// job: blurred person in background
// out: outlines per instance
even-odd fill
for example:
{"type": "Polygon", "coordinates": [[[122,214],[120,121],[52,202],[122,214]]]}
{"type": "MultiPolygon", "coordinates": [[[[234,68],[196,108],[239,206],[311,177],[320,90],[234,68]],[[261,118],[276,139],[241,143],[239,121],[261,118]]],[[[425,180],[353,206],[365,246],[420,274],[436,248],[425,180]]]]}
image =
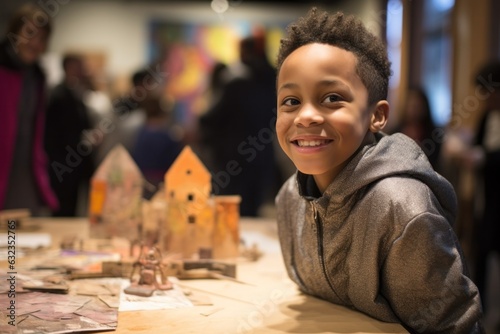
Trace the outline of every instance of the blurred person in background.
{"type": "Polygon", "coordinates": [[[145,121],[143,125],[139,126],[132,148],[132,156],[147,182],[154,187],[145,186],[144,197],[149,200],[163,183],[165,173],[166,173],[183,148],[182,142],[172,135],[169,122],[172,110],[172,103],[163,98],[158,95],[150,93],[144,100],[139,103],[142,111],[145,115],[145,121]]]}
{"type": "MultiPolygon", "coordinates": [[[[459,200],[459,206],[461,210],[462,221],[459,227],[463,230],[460,237],[469,249],[464,249],[471,259],[473,279],[480,293],[486,319],[489,319],[489,306],[492,302],[492,292],[487,289],[496,285],[496,291],[499,287],[498,282],[488,282],[488,278],[491,277],[489,264],[492,259],[491,255],[500,253],[500,247],[500,130],[500,59],[483,64],[474,76],[475,92],[476,96],[484,102],[482,110],[478,110],[481,115],[476,129],[449,129],[443,144],[443,161],[447,162],[447,169],[452,170],[448,174],[454,178],[454,183],[465,199],[459,200]]],[[[500,323],[496,323],[496,331],[500,333],[500,323]]]]}
{"type": "Polygon", "coordinates": [[[118,137],[119,142],[131,153],[135,144],[138,130],[143,126],[146,120],[146,115],[140,104],[148,95],[154,93],[150,90],[146,90],[145,83],[150,75],[146,69],[142,69],[133,73],[130,82],[132,86],[128,92],[114,101],[114,105],[113,107],[115,115],[118,117],[119,121],[117,125],[119,134],[118,137]]]}
{"type": "Polygon", "coordinates": [[[206,147],[211,150],[213,165],[212,174],[213,191],[217,195],[228,195],[237,194],[242,196],[240,210],[241,216],[258,216],[260,208],[268,198],[274,198],[277,191],[276,180],[277,170],[273,147],[276,100],[275,89],[275,69],[269,64],[265,51],[265,40],[263,35],[244,38],[240,43],[240,58],[241,72],[232,77],[224,87],[219,99],[207,112],[200,117],[198,126],[200,145],[206,147]]]}
{"type": "Polygon", "coordinates": [[[436,131],[440,131],[433,122],[432,115],[428,98],[424,90],[418,87],[414,87],[409,89],[403,110],[402,110],[400,123],[395,132],[401,132],[414,140],[422,149],[427,156],[431,164],[435,170],[440,171],[438,166],[441,146],[441,138],[436,131]]]}
{"type": "MultiPolygon", "coordinates": [[[[487,266],[491,253],[500,254],[500,60],[496,60],[484,65],[478,72],[475,78],[476,91],[485,97],[485,108],[476,131],[474,146],[465,152],[463,156],[466,166],[477,169],[480,186],[482,193],[477,194],[483,200],[483,207],[479,219],[475,243],[476,254],[475,259],[475,282],[482,296],[486,296],[488,266],[487,266]]],[[[486,312],[486,306],[483,299],[483,306],[486,312]]]]}
{"type": "MultiPolygon", "coordinates": [[[[198,117],[217,104],[221,97],[225,86],[228,82],[231,76],[231,72],[228,65],[222,62],[215,62],[212,67],[207,77],[207,86],[203,93],[199,98],[197,102],[197,108],[196,113],[198,117]]],[[[213,145],[204,142],[209,134],[204,131],[210,130],[206,128],[200,128],[200,122],[194,124],[194,128],[189,136],[191,139],[189,142],[193,149],[201,160],[210,171],[214,171],[216,168],[214,160],[214,154],[215,154],[213,145]]]]}
{"type": "Polygon", "coordinates": [[[49,173],[52,187],[57,195],[60,205],[59,209],[52,214],[56,216],[70,217],[77,215],[77,207],[79,200],[87,198],[89,180],[94,170],[93,154],[94,148],[90,142],[84,138],[84,131],[92,129],[87,108],[84,102],[84,96],[92,87],[84,62],[81,56],[69,54],[63,57],[62,64],[65,75],[62,82],[54,88],[50,95],[47,111],[45,138],[46,149],[49,160],[49,173]]]}
{"type": "Polygon", "coordinates": [[[45,108],[45,76],[38,63],[40,57],[46,50],[52,26],[48,15],[35,5],[28,4],[20,8],[12,17],[8,25],[6,35],[0,46],[0,192],[0,210],[7,209],[28,208],[34,216],[49,214],[47,210],[56,210],[58,206],[58,201],[51,188],[47,168],[47,160],[43,142],[44,138],[45,108]]]}

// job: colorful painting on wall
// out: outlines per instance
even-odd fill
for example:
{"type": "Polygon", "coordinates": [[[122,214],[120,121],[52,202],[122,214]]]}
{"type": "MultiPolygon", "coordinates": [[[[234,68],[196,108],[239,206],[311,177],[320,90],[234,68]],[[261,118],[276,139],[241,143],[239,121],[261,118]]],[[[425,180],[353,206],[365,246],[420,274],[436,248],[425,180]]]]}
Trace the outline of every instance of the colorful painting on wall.
{"type": "Polygon", "coordinates": [[[277,23],[254,26],[248,22],[203,24],[181,23],[175,23],[155,20],[150,23],[149,59],[151,63],[160,63],[163,71],[168,74],[165,90],[165,95],[175,102],[174,118],[175,122],[188,127],[198,114],[203,113],[206,105],[202,99],[206,98],[203,93],[207,90],[208,76],[215,63],[220,62],[230,65],[238,61],[239,54],[238,45],[241,38],[257,34],[265,36],[266,44],[266,50],[269,60],[273,65],[279,46],[279,40],[283,35],[287,23],[277,23]]]}

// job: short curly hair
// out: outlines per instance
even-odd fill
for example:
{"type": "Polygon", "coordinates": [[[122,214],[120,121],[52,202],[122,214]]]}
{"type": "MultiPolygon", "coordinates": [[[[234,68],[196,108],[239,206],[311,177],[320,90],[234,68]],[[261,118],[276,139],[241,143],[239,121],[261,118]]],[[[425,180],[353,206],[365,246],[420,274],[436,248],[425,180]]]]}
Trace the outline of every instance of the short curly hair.
{"type": "Polygon", "coordinates": [[[366,28],[360,20],[351,15],[347,16],[340,12],[331,15],[326,12],[319,12],[314,6],[305,17],[300,18],[294,23],[290,24],[287,28],[288,37],[281,40],[277,63],[278,74],[284,61],[291,53],[302,46],[313,43],[328,44],[352,52],[357,58],[356,71],[368,91],[368,104],[387,99],[389,78],[391,74],[390,64],[387,54],[387,50],[382,41],[370,32],[366,28]]]}

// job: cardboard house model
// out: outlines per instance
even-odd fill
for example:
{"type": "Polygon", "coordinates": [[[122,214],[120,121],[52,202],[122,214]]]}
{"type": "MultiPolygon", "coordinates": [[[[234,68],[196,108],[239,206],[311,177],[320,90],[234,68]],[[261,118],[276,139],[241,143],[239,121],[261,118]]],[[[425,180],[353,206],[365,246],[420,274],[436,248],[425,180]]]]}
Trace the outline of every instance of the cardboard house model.
{"type": "Polygon", "coordinates": [[[125,148],[121,145],[117,145],[109,152],[94,174],[90,182],[89,217],[91,223],[90,232],[92,237],[97,238],[122,237],[134,242],[139,239],[140,227],[142,216],[141,206],[142,204],[142,192],[143,176],[139,169],[125,148]]]}
{"type": "Polygon", "coordinates": [[[178,254],[183,258],[192,258],[197,256],[218,259],[238,257],[239,241],[239,212],[240,196],[211,196],[211,174],[188,145],[186,146],[174,162],[165,175],[165,198],[167,203],[165,224],[161,228],[160,247],[164,253],[178,254]]]}

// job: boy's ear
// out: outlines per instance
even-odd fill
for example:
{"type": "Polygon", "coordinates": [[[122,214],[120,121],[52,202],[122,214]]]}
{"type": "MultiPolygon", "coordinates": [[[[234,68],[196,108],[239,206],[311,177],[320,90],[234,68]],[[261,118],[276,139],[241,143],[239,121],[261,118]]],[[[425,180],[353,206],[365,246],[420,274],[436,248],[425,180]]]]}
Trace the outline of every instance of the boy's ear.
{"type": "Polygon", "coordinates": [[[377,102],[377,103],[374,107],[374,109],[371,116],[370,127],[370,131],[374,133],[380,132],[385,126],[387,123],[389,115],[389,105],[387,101],[386,100],[382,100],[377,102]]]}

